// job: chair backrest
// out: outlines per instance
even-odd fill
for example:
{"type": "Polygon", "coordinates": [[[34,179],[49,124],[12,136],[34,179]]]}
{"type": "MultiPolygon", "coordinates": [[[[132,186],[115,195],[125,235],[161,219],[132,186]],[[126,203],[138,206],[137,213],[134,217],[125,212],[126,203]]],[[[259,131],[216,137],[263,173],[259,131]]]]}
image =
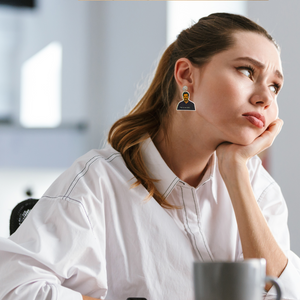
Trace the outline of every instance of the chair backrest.
{"type": "Polygon", "coordinates": [[[36,199],[30,198],[28,199],[23,201],[16,205],[14,209],[12,211],[10,219],[10,235],[12,235],[18,228],[27,216],[39,199],[36,199]]]}

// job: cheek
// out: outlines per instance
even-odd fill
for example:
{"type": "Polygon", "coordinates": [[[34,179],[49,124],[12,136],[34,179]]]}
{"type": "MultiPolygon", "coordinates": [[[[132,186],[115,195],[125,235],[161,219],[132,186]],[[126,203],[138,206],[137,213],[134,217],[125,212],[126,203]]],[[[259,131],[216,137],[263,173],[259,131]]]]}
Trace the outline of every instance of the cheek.
{"type": "Polygon", "coordinates": [[[279,115],[279,108],[276,102],[276,114],[274,115],[276,115],[275,119],[277,119],[279,115]]]}
{"type": "Polygon", "coordinates": [[[269,123],[271,123],[278,118],[279,110],[277,103],[278,102],[274,102],[270,108],[269,109],[268,115],[269,123]]]}
{"type": "Polygon", "coordinates": [[[199,88],[199,93],[197,99],[201,104],[200,105],[206,108],[209,108],[212,112],[217,113],[221,111],[228,110],[233,110],[229,108],[233,105],[238,105],[239,99],[241,99],[242,95],[241,91],[237,87],[233,80],[231,80],[227,77],[228,78],[224,77],[220,78],[215,78],[208,81],[199,88]]]}

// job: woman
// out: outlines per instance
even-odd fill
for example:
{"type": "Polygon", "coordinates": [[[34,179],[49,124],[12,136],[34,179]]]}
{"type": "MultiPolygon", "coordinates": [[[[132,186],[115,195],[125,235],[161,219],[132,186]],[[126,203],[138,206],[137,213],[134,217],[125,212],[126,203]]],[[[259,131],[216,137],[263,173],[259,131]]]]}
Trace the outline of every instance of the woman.
{"type": "MultiPolygon", "coordinates": [[[[132,111],[113,125],[108,136],[109,145],[104,149],[92,151],[80,158],[49,188],[22,225],[10,239],[1,241],[1,299],[91,299],[104,298],[118,300],[134,297],[144,297],[148,299],[193,299],[191,267],[193,261],[236,260],[253,257],[267,259],[267,275],[279,277],[284,288],[284,299],[299,299],[300,265],[299,258],[289,250],[289,235],[287,225],[287,208],[279,187],[265,170],[256,154],[269,147],[280,130],[283,122],[278,118],[277,95],[283,83],[282,70],[278,46],[265,30],[245,17],[231,14],[217,13],[201,19],[189,29],[183,31],[164,53],[148,91],[132,111]],[[185,90],[195,106],[195,110],[176,110],[185,90]]],[[[271,297],[276,294],[271,286],[266,286],[266,294],[271,297]]]]}

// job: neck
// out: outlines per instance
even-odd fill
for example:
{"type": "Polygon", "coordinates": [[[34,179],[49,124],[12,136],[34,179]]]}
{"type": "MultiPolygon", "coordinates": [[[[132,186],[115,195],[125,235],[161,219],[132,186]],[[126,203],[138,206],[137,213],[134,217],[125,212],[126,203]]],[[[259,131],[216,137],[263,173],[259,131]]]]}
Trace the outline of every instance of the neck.
{"type": "Polygon", "coordinates": [[[206,171],[209,160],[211,156],[221,141],[213,141],[208,133],[204,128],[197,130],[196,134],[188,130],[188,128],[194,128],[187,123],[193,124],[193,120],[189,121],[188,120],[193,118],[193,113],[185,112],[192,115],[176,115],[176,122],[168,122],[167,137],[162,129],[157,134],[153,141],[165,162],[174,173],[178,177],[185,182],[194,187],[197,187],[201,181],[206,171]]]}

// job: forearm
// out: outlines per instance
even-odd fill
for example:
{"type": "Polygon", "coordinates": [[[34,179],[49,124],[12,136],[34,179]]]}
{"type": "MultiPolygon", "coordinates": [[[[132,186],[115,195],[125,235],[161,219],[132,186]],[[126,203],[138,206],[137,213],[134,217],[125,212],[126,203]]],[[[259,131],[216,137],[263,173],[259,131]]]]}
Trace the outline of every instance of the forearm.
{"type": "Polygon", "coordinates": [[[279,277],[286,266],[287,262],[287,258],[277,243],[259,207],[253,193],[246,165],[238,165],[223,177],[229,193],[236,217],[243,251],[244,258],[265,258],[267,262],[266,267],[266,271],[267,275],[272,276],[279,277]]]}

